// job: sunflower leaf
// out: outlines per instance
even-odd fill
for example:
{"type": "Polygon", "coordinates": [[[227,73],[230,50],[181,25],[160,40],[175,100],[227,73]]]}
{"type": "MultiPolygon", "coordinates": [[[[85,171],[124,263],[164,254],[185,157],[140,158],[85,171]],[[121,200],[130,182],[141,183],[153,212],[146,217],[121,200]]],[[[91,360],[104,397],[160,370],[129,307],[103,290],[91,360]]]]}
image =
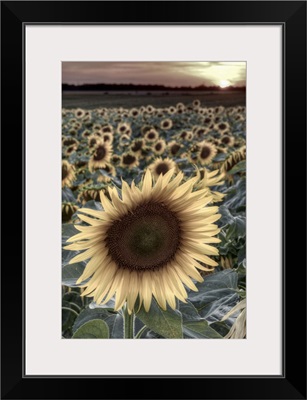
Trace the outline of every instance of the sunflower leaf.
{"type": "Polygon", "coordinates": [[[239,172],[246,171],[246,160],[244,160],[242,161],[237,164],[229,171],[227,173],[232,175],[237,173],[239,172]]]}
{"type": "Polygon", "coordinates": [[[85,265],[84,261],[79,263],[69,264],[65,265],[62,269],[62,284],[66,286],[73,287],[77,287],[76,281],[77,281],[84,271],[85,265]]]}
{"type": "Polygon", "coordinates": [[[197,310],[201,317],[208,321],[210,323],[221,320],[224,315],[239,301],[239,297],[237,293],[238,275],[234,270],[224,270],[205,277],[205,281],[197,285],[199,292],[190,292],[189,296],[189,300],[197,310]]]}
{"type": "Polygon", "coordinates": [[[198,339],[211,338],[221,339],[222,337],[218,332],[211,328],[206,320],[202,319],[203,320],[195,321],[186,321],[183,325],[183,329],[184,337],[187,338],[194,338],[198,339]]]}
{"type": "Polygon", "coordinates": [[[113,328],[116,318],[118,314],[112,312],[112,313],[107,310],[101,308],[89,309],[91,308],[87,308],[83,310],[82,310],[79,315],[76,319],[74,324],[72,328],[73,333],[74,333],[83,325],[88,322],[92,320],[98,320],[96,319],[102,320],[107,323],[110,332],[112,333],[113,328]]]}
{"type": "Polygon", "coordinates": [[[80,328],[76,330],[72,337],[74,339],[93,339],[91,338],[100,339],[105,339],[109,338],[109,329],[107,323],[100,319],[95,319],[90,321],[89,321],[81,326],[80,328]]]}
{"type": "Polygon", "coordinates": [[[73,324],[78,315],[78,313],[70,307],[67,307],[63,306],[62,309],[62,331],[64,332],[72,327],[73,324]]]}
{"type": "Polygon", "coordinates": [[[160,308],[154,299],[153,300],[149,312],[146,312],[143,306],[137,314],[137,317],[149,328],[158,334],[166,338],[183,338],[182,325],[182,317],[181,313],[177,310],[173,310],[169,308],[165,311],[160,308]]]}

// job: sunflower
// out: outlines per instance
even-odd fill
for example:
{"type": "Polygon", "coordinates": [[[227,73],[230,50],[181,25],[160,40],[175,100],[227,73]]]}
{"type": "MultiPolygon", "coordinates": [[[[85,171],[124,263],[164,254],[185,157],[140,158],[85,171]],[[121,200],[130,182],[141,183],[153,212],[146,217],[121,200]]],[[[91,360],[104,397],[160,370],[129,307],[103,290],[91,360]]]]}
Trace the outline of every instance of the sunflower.
{"type": "Polygon", "coordinates": [[[96,131],[101,131],[102,127],[100,124],[94,124],[93,127],[94,132],[96,133],[96,131]]]}
{"type": "Polygon", "coordinates": [[[200,138],[204,137],[203,136],[208,134],[210,130],[208,127],[200,127],[195,131],[195,135],[200,138]]]}
{"type": "Polygon", "coordinates": [[[197,99],[193,101],[193,107],[195,108],[199,108],[201,104],[200,100],[197,99]]]}
{"type": "Polygon", "coordinates": [[[135,108],[132,108],[129,112],[129,116],[136,118],[138,115],[139,117],[139,110],[135,108]]]}
{"type": "Polygon", "coordinates": [[[215,156],[217,152],[216,148],[213,144],[204,141],[198,144],[199,148],[198,156],[198,160],[202,166],[210,163],[215,156]]]}
{"type": "Polygon", "coordinates": [[[63,137],[62,141],[62,145],[65,146],[75,145],[79,145],[79,141],[77,139],[70,137],[63,137]]]}
{"type": "Polygon", "coordinates": [[[229,147],[232,147],[234,143],[234,137],[226,135],[224,135],[221,139],[221,141],[220,139],[221,144],[225,145],[229,147]]]}
{"type": "Polygon", "coordinates": [[[90,134],[92,135],[88,136],[88,147],[90,148],[94,148],[97,143],[97,142],[99,139],[100,138],[96,135],[94,134],[90,134]]]}
{"type": "Polygon", "coordinates": [[[92,133],[88,130],[84,130],[82,134],[82,136],[84,139],[88,138],[91,134],[92,133]]]}
{"type": "Polygon", "coordinates": [[[83,204],[83,205],[89,201],[93,200],[95,201],[99,201],[100,197],[100,193],[101,191],[105,192],[106,195],[107,193],[105,187],[106,186],[100,186],[98,190],[96,187],[84,187],[80,192],[78,197],[78,201],[83,204]]]}
{"type": "Polygon", "coordinates": [[[246,159],[246,146],[242,146],[241,148],[231,153],[227,159],[226,159],[222,165],[221,170],[223,172],[227,172],[231,170],[237,163],[246,159]]]}
{"type": "Polygon", "coordinates": [[[169,114],[173,114],[177,111],[175,107],[171,106],[172,107],[169,107],[167,111],[168,111],[169,114]]]}
{"type": "Polygon", "coordinates": [[[166,130],[168,130],[172,128],[173,124],[173,123],[171,119],[165,119],[161,121],[160,125],[161,129],[166,130]]]}
{"type": "Polygon", "coordinates": [[[122,134],[120,137],[120,138],[119,142],[120,146],[128,146],[131,140],[130,136],[126,135],[127,134],[122,134]]]}
{"type": "Polygon", "coordinates": [[[228,122],[225,122],[223,121],[219,123],[214,126],[214,129],[221,134],[224,135],[228,132],[229,132],[230,128],[230,126],[228,122]]]}
{"type": "Polygon", "coordinates": [[[194,135],[192,131],[183,130],[179,135],[180,138],[186,141],[189,141],[193,139],[194,135]]]}
{"type": "Polygon", "coordinates": [[[155,109],[152,105],[148,105],[145,110],[146,110],[147,113],[152,114],[155,110],[155,109]]]}
{"type": "Polygon", "coordinates": [[[166,144],[164,140],[162,139],[158,140],[153,146],[153,150],[155,153],[155,154],[159,155],[163,154],[164,151],[166,147],[166,144]]]}
{"type": "Polygon", "coordinates": [[[121,122],[123,123],[119,123],[117,129],[117,133],[121,135],[125,134],[128,135],[131,133],[131,129],[130,124],[129,124],[125,122],[121,122]]]}
{"type": "Polygon", "coordinates": [[[89,171],[92,172],[96,169],[100,168],[104,168],[106,165],[110,160],[111,155],[112,151],[112,147],[109,143],[101,141],[97,141],[95,148],[94,154],[92,156],[89,161],[89,171]]]}
{"type": "Polygon", "coordinates": [[[163,158],[157,158],[149,167],[150,170],[154,178],[157,179],[160,175],[160,174],[164,175],[173,168],[174,172],[177,170],[177,166],[175,162],[169,158],[161,159],[163,158]]]}
{"type": "Polygon", "coordinates": [[[153,127],[149,125],[144,125],[141,127],[141,131],[142,135],[144,135],[149,131],[152,129],[153,129],[153,127]]]}
{"type": "Polygon", "coordinates": [[[77,109],[75,112],[75,116],[78,118],[83,118],[85,114],[85,111],[81,109],[77,109]]]}
{"type": "Polygon", "coordinates": [[[111,159],[112,163],[116,165],[117,164],[119,164],[121,160],[121,156],[117,154],[113,154],[111,157],[111,159]]]}
{"type": "Polygon", "coordinates": [[[168,143],[168,149],[171,156],[173,156],[177,155],[180,149],[181,149],[181,145],[176,142],[177,141],[172,141],[168,143]]]}
{"type": "Polygon", "coordinates": [[[68,157],[77,150],[78,146],[77,144],[73,144],[69,146],[68,146],[65,152],[65,155],[68,157]]]}
{"type": "Polygon", "coordinates": [[[145,137],[146,141],[151,142],[155,142],[159,137],[158,132],[153,128],[152,128],[146,132],[145,137]]]}
{"type": "Polygon", "coordinates": [[[132,168],[138,165],[139,163],[138,159],[135,154],[134,154],[130,152],[126,152],[128,153],[123,153],[121,159],[121,163],[120,165],[125,168],[132,168]]]}
{"type": "Polygon", "coordinates": [[[62,188],[66,186],[69,187],[71,187],[73,182],[75,179],[75,177],[74,166],[69,163],[68,161],[64,160],[62,160],[62,188]]]}
{"type": "Polygon", "coordinates": [[[113,142],[113,138],[114,140],[113,134],[109,133],[111,132],[105,132],[107,133],[102,133],[101,137],[104,141],[110,143],[108,144],[112,144],[113,142]]]}
{"type": "Polygon", "coordinates": [[[101,129],[103,133],[109,133],[113,134],[114,130],[112,126],[113,125],[108,124],[103,126],[102,127],[101,129]]]}
{"type": "Polygon", "coordinates": [[[160,175],[154,186],[149,168],[143,178],[140,189],[133,182],[130,188],[126,182],[122,180],[122,193],[120,198],[116,188],[109,188],[111,201],[101,192],[101,202],[104,210],[79,209],[79,218],[90,225],[86,226],[75,225],[80,233],[68,239],[71,244],[64,249],[82,251],[69,262],[73,263],[89,260],[83,273],[76,283],[87,287],[82,294],[93,297],[95,302],[105,304],[115,295],[115,310],[119,310],[126,302],[129,314],[133,312],[138,297],[139,307],[143,304],[146,311],[150,309],[152,297],[156,299],[160,307],[165,310],[168,303],[172,309],[176,309],[176,297],[185,303],[188,296],[184,284],[191,290],[198,291],[192,279],[202,283],[203,279],[198,270],[209,270],[218,264],[209,257],[218,255],[218,250],[209,244],[221,242],[214,236],[220,231],[215,223],[221,216],[217,213],[218,207],[207,207],[212,198],[205,196],[203,190],[193,191],[194,186],[199,178],[195,177],[180,185],[184,174],[180,172],[171,182],[174,171],[170,170],[166,175],[160,175]]]}
{"type": "Polygon", "coordinates": [[[130,147],[130,149],[133,153],[140,154],[142,149],[143,148],[145,143],[144,141],[145,140],[141,138],[139,139],[135,139],[132,143],[130,147]]]}

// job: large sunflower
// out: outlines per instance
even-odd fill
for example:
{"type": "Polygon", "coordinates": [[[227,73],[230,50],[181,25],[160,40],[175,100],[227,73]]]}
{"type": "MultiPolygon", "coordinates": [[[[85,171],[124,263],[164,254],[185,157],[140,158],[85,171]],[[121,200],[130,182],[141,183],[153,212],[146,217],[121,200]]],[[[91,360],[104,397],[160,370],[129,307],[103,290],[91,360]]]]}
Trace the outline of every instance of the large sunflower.
{"type": "Polygon", "coordinates": [[[150,308],[153,295],[161,308],[166,309],[168,303],[175,310],[177,298],[185,303],[188,296],[184,284],[192,290],[198,291],[192,280],[204,281],[197,269],[206,271],[218,264],[208,256],[218,255],[218,250],[209,244],[221,241],[214,237],[220,230],[214,223],[221,217],[216,206],[209,207],[212,197],[206,195],[204,190],[192,191],[199,178],[195,177],[180,185],[183,178],[182,171],[172,180],[173,170],[159,177],[153,187],[151,171],[147,169],[139,188],[133,182],[130,187],[123,179],[121,197],[116,188],[109,188],[110,200],[101,192],[100,197],[104,212],[85,208],[79,210],[79,218],[90,225],[86,226],[75,225],[80,232],[67,241],[74,243],[64,247],[69,250],[82,251],[69,262],[73,263],[89,260],[85,269],[77,283],[87,287],[82,294],[93,297],[95,302],[105,304],[116,294],[115,310],[119,309],[127,302],[128,313],[133,312],[138,297],[140,307],[142,303],[147,312],[150,308]]]}

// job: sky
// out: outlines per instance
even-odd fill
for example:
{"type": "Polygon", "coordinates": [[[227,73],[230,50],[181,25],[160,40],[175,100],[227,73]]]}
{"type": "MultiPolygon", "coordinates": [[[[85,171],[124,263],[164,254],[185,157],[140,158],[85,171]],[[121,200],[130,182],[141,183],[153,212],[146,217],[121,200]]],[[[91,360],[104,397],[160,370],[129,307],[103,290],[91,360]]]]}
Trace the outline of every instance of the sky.
{"type": "Polygon", "coordinates": [[[231,85],[234,86],[245,86],[246,82],[246,62],[62,62],[62,79],[63,83],[74,84],[114,83],[151,84],[161,84],[167,86],[181,86],[218,85],[224,87],[231,85]]]}

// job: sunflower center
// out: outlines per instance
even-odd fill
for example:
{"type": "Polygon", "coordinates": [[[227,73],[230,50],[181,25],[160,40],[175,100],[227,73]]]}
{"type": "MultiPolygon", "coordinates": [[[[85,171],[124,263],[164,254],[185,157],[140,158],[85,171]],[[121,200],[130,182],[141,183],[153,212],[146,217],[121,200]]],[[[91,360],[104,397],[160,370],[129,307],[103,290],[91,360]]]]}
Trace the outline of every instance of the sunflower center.
{"type": "Polygon", "coordinates": [[[200,156],[202,159],[206,159],[210,154],[211,153],[211,149],[207,146],[203,146],[201,151],[200,156]]]}
{"type": "Polygon", "coordinates": [[[228,137],[224,137],[223,139],[222,137],[222,141],[224,144],[228,144],[230,142],[230,138],[228,137]]]}
{"type": "Polygon", "coordinates": [[[179,150],[180,148],[180,146],[176,144],[174,144],[173,146],[172,144],[171,150],[171,154],[175,155],[179,150]]]}
{"type": "Polygon", "coordinates": [[[95,161],[99,161],[103,159],[104,159],[104,158],[106,154],[106,149],[102,146],[101,146],[97,148],[95,153],[94,157],[93,157],[95,161]]]}
{"type": "Polygon", "coordinates": [[[157,143],[155,147],[156,151],[160,151],[162,148],[162,144],[161,143],[157,143]]]}
{"type": "Polygon", "coordinates": [[[163,174],[163,175],[167,173],[169,170],[169,165],[163,162],[161,163],[159,163],[156,167],[155,172],[156,170],[157,175],[163,174]]]}
{"type": "Polygon", "coordinates": [[[119,268],[123,268],[133,270],[155,270],[159,269],[165,265],[174,257],[180,242],[180,229],[179,222],[175,214],[159,203],[150,202],[138,206],[134,211],[124,216],[119,220],[115,221],[108,230],[106,242],[111,256],[119,268]]]}
{"type": "Polygon", "coordinates": [[[148,134],[148,139],[154,139],[155,137],[155,133],[151,132],[148,134]]]}
{"type": "Polygon", "coordinates": [[[142,143],[143,145],[142,141],[138,141],[134,143],[132,147],[131,146],[132,151],[137,151],[141,149],[142,147],[142,143]]]}
{"type": "Polygon", "coordinates": [[[136,160],[137,159],[133,156],[129,154],[128,155],[124,155],[122,161],[123,159],[123,164],[128,165],[129,165],[133,164],[136,160]]]}

